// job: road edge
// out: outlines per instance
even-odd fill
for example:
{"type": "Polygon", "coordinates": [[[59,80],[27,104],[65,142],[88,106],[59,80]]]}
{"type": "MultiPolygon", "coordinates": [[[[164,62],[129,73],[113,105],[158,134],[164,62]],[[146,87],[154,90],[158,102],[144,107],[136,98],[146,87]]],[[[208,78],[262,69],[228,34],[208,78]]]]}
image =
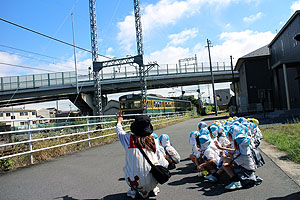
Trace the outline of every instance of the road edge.
{"type": "Polygon", "coordinates": [[[287,159],[287,155],[285,152],[278,150],[276,146],[269,143],[263,139],[262,139],[260,144],[259,149],[269,157],[272,161],[275,164],[285,173],[300,187],[300,164],[295,163],[287,159]]]}

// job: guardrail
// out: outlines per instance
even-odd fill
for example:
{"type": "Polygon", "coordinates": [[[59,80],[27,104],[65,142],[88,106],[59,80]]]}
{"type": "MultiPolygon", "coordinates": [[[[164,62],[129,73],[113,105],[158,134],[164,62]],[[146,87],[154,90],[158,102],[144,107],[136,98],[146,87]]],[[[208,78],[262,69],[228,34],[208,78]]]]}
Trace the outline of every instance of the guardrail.
{"type": "MultiPolygon", "coordinates": [[[[75,117],[47,118],[27,119],[27,129],[23,130],[0,132],[0,136],[6,135],[10,137],[10,141],[0,145],[0,154],[1,155],[0,160],[28,154],[30,155],[30,164],[34,163],[33,153],[37,152],[84,142],[88,142],[88,147],[91,147],[91,141],[101,138],[116,135],[115,131],[109,134],[109,130],[115,129],[116,120],[115,115],[109,115],[107,116],[95,116],[75,117]],[[70,137],[73,137],[77,136],[75,141],[63,143],[47,147],[34,149],[34,144],[38,142],[49,140],[53,140],[70,137]],[[53,122],[64,121],[66,125],[57,126],[53,126],[55,123],[46,124],[44,128],[33,128],[32,121],[37,121],[40,120],[48,120],[53,122]],[[11,148],[18,145],[25,145],[22,152],[15,153],[7,155],[2,155],[6,146],[11,148]],[[83,136],[86,138],[81,138],[78,136],[83,136]]],[[[172,112],[166,113],[149,114],[153,122],[151,122],[154,127],[161,124],[178,120],[190,116],[191,112],[172,112]]],[[[131,114],[132,115],[124,115],[123,126],[125,131],[129,131],[130,123],[135,115],[131,114]]],[[[25,121],[23,120],[0,120],[1,123],[16,121],[25,121]]]]}

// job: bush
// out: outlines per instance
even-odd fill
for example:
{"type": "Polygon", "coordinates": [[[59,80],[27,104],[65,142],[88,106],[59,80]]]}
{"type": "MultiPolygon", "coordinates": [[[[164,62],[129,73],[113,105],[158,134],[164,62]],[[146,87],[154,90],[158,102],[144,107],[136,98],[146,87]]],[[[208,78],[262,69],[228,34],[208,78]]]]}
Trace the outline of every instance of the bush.
{"type": "Polygon", "coordinates": [[[13,168],[14,163],[13,160],[7,159],[4,159],[0,160],[0,168],[4,171],[8,171],[12,166],[13,168]]]}

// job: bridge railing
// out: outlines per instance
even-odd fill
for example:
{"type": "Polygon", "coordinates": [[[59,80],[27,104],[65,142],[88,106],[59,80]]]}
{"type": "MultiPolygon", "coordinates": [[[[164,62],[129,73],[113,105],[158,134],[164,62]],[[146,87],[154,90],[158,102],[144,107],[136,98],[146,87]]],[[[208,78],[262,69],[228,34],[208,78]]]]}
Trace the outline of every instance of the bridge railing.
{"type": "Polygon", "coordinates": [[[1,77],[0,80],[1,91],[9,90],[26,89],[31,88],[46,87],[62,85],[69,85],[73,83],[76,83],[76,76],[74,71],[70,71],[72,72],[59,72],[55,73],[39,74],[27,75],[19,76],[15,76],[1,77]]]}
{"type": "MultiPolygon", "coordinates": [[[[0,91],[36,88],[56,86],[67,85],[76,85],[76,75],[74,71],[68,72],[59,72],[55,73],[39,74],[19,76],[0,77],[0,91]]],[[[173,75],[180,74],[209,72],[210,70],[209,63],[199,63],[196,65],[189,65],[167,64],[162,64],[158,66],[153,68],[149,71],[147,75],[150,76],[173,75]]],[[[138,69],[132,66],[123,66],[119,67],[105,68],[105,72],[101,71],[101,80],[106,80],[126,78],[135,78],[139,76],[138,69]]],[[[216,62],[212,64],[212,70],[215,72],[226,71],[230,71],[231,67],[228,63],[222,62],[216,62]]],[[[77,77],[79,82],[93,81],[93,77],[92,73],[87,75],[78,75],[77,77]]]]}
{"type": "MultiPolygon", "coordinates": [[[[33,119],[26,119],[27,129],[19,130],[0,132],[0,151],[0,160],[21,156],[29,155],[30,159],[30,164],[34,164],[34,155],[39,152],[75,144],[85,143],[87,148],[92,146],[92,141],[103,138],[116,135],[115,131],[116,119],[114,115],[108,116],[96,116],[74,117],[47,118],[33,119]],[[2,140],[6,137],[6,141],[2,140]],[[45,123],[38,124],[42,122],[45,123]]],[[[165,124],[185,118],[191,115],[191,112],[172,112],[168,113],[163,113],[149,114],[152,120],[152,124],[154,127],[165,124]]],[[[133,120],[134,115],[124,115],[123,127],[125,131],[130,131],[130,124],[133,120]]],[[[11,123],[14,121],[25,121],[23,120],[1,120],[0,123],[11,123]]],[[[36,157],[43,157],[42,154],[36,157]]]]}

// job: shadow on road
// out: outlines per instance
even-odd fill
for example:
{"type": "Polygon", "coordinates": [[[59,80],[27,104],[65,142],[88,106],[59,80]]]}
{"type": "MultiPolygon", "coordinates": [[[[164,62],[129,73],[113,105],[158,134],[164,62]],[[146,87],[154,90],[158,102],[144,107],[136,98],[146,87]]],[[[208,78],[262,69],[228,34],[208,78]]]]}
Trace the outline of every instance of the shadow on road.
{"type": "Polygon", "coordinates": [[[299,200],[300,198],[300,192],[297,192],[283,197],[273,197],[266,200],[299,200]]]}
{"type": "MultiPolygon", "coordinates": [[[[109,195],[105,197],[104,197],[101,199],[99,200],[132,200],[132,198],[128,197],[127,197],[126,193],[118,193],[120,194],[115,194],[109,195]]],[[[156,197],[141,198],[137,197],[136,196],[135,200],[141,200],[139,199],[148,200],[156,200],[156,197]]]]}

